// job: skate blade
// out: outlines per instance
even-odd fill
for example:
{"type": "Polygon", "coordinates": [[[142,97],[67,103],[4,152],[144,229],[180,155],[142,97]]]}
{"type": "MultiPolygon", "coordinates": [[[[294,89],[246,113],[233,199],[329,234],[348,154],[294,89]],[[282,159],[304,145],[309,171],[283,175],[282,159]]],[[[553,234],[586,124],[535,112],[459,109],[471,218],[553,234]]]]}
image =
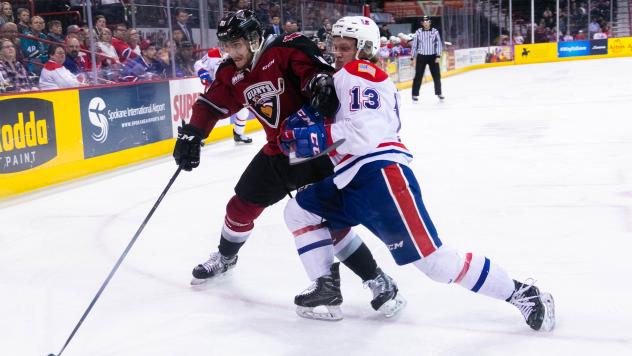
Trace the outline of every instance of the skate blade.
{"type": "Polygon", "coordinates": [[[377,311],[382,314],[386,317],[389,318],[394,316],[406,306],[407,302],[399,293],[396,296],[396,297],[384,303],[377,311]]]}
{"type": "Polygon", "coordinates": [[[190,282],[191,285],[196,286],[201,285],[206,283],[209,279],[199,279],[194,277],[190,282]]]}
{"type": "Polygon", "coordinates": [[[190,285],[195,286],[203,285],[212,280],[216,280],[225,277],[232,275],[232,268],[227,271],[204,279],[200,279],[193,277],[190,282],[190,285]]]}
{"type": "Polygon", "coordinates": [[[296,312],[299,316],[304,318],[316,320],[333,321],[338,321],[343,319],[343,315],[340,306],[327,306],[311,307],[307,307],[297,306],[296,312]],[[321,312],[314,310],[317,308],[322,308],[320,307],[327,309],[327,312],[321,312]]]}
{"type": "Polygon", "coordinates": [[[547,293],[541,293],[540,298],[545,308],[545,312],[544,319],[540,330],[544,331],[549,332],[554,329],[556,320],[555,317],[555,307],[554,300],[551,294],[547,293]]]}

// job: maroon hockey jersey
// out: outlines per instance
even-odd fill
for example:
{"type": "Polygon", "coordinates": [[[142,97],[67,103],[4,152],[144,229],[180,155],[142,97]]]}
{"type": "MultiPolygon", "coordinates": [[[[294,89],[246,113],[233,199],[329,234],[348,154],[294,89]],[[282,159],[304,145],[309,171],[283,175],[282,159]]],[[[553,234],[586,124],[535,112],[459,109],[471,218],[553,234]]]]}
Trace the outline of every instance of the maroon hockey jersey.
{"type": "Polygon", "coordinates": [[[328,72],[333,73],[334,69],[322,57],[316,45],[302,34],[297,33],[284,36],[269,36],[250,67],[239,71],[232,60],[228,59],[221,64],[216,73],[216,78],[204,94],[200,96],[194,105],[190,124],[203,130],[206,138],[217,121],[228,117],[247,105],[265,129],[267,142],[263,149],[266,154],[271,155],[281,153],[277,140],[282,122],[304,104],[310,103],[306,87],[314,75],[320,72],[328,72]]]}

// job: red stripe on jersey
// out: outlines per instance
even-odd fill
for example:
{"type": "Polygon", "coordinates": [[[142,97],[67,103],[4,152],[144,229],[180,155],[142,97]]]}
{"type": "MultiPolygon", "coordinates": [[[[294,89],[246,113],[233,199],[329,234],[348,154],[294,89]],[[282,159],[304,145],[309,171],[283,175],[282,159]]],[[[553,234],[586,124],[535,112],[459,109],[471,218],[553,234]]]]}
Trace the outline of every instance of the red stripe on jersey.
{"type": "MultiPolygon", "coordinates": [[[[403,149],[408,150],[406,146],[401,143],[397,142],[385,142],[378,145],[378,148],[382,148],[390,146],[395,146],[403,149]]],[[[346,154],[336,165],[340,165],[341,164],[347,160],[355,156],[350,154],[346,154]]]]}
{"type": "Polygon", "coordinates": [[[326,226],[325,225],[324,223],[323,223],[319,223],[321,224],[314,225],[310,225],[300,229],[293,231],[292,233],[294,237],[297,237],[308,232],[320,229],[326,226]]]}
{"type": "Polygon", "coordinates": [[[371,63],[367,61],[363,60],[355,60],[345,65],[344,69],[351,74],[362,78],[369,81],[376,82],[381,82],[388,79],[388,74],[378,67],[371,63]],[[370,70],[362,70],[362,68],[366,67],[370,70]],[[374,75],[371,73],[375,73],[374,75]]]}
{"type": "Polygon", "coordinates": [[[467,252],[466,257],[463,267],[461,271],[457,277],[454,282],[456,283],[460,283],[468,271],[469,269],[472,257],[472,253],[468,253],[467,252]]]}
{"type": "Polygon", "coordinates": [[[385,142],[378,145],[378,148],[380,148],[388,146],[395,146],[408,150],[406,146],[399,142],[385,142]]]}
{"type": "Polygon", "coordinates": [[[423,257],[427,256],[434,252],[436,248],[433,243],[429,234],[426,229],[409,188],[398,164],[393,164],[384,168],[385,175],[394,199],[399,207],[402,215],[403,221],[412,235],[413,240],[423,257]]]}

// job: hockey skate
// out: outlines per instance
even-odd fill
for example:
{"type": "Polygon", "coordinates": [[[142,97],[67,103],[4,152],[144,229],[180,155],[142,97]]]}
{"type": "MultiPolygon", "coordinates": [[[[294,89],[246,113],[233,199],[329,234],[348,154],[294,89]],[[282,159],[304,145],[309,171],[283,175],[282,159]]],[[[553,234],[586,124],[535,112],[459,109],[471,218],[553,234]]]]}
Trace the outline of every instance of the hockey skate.
{"type": "Polygon", "coordinates": [[[310,319],[333,321],[341,320],[343,317],[340,307],[343,300],[340,288],[340,284],[339,263],[334,263],[331,267],[331,274],[320,277],[307,289],[303,292],[295,297],[294,301],[297,307],[296,312],[299,316],[310,319]],[[320,311],[316,310],[317,306],[320,309],[326,309],[327,311],[320,311]]]}
{"type": "Polygon", "coordinates": [[[507,301],[518,308],[524,317],[527,324],[534,330],[551,331],[555,325],[555,309],[553,297],[548,293],[541,293],[538,288],[533,285],[535,281],[529,279],[523,283],[514,280],[515,290],[511,297],[507,301]]]}
{"type": "Polygon", "coordinates": [[[407,301],[398,292],[397,286],[394,280],[383,272],[380,268],[377,268],[378,276],[374,279],[366,281],[364,283],[365,288],[370,288],[373,294],[373,299],[371,303],[372,308],[387,317],[392,317],[405,307],[407,301]]]}
{"type": "Polygon", "coordinates": [[[242,134],[240,134],[236,133],[233,129],[233,137],[236,144],[242,143],[247,144],[249,144],[253,142],[252,138],[249,137],[242,134]]]}
{"type": "Polygon", "coordinates": [[[207,261],[195,267],[192,272],[193,278],[191,281],[191,285],[199,285],[205,283],[209,279],[222,274],[233,268],[237,262],[238,256],[236,255],[230,258],[225,257],[218,252],[213,252],[207,261]]]}

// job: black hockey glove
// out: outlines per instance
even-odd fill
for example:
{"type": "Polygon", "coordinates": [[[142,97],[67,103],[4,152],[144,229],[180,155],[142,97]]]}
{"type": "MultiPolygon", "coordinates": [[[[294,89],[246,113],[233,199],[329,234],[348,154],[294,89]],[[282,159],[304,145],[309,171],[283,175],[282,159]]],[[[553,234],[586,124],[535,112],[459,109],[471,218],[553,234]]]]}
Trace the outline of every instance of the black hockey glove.
{"type": "Polygon", "coordinates": [[[331,75],[327,73],[318,73],[313,77],[308,86],[309,91],[311,96],[310,103],[312,107],[324,115],[330,117],[334,115],[337,111],[339,106],[339,101],[336,94],[333,79],[331,75]]]}
{"type": "Polygon", "coordinates": [[[203,134],[201,130],[191,125],[186,125],[183,127],[178,127],[178,135],[174,149],[173,156],[176,162],[183,170],[190,171],[194,168],[198,167],[200,162],[200,154],[202,143],[202,138],[203,134]]]}

